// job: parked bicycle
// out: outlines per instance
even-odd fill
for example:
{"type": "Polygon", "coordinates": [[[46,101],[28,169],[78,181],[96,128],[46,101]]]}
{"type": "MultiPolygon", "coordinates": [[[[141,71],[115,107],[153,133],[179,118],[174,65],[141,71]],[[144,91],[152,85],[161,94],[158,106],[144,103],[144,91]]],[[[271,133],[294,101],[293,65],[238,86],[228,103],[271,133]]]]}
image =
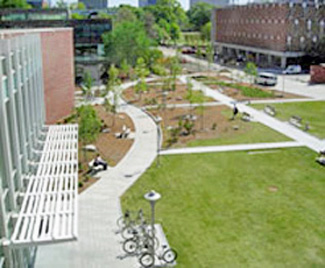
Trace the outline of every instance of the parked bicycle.
{"type": "Polygon", "coordinates": [[[152,251],[149,250],[145,252],[140,256],[139,261],[142,266],[146,268],[153,267],[153,266],[155,262],[155,257],[157,257],[159,261],[160,260],[164,261],[166,263],[170,264],[176,261],[178,255],[177,254],[176,250],[167,247],[167,245],[163,245],[163,250],[160,254],[156,253],[156,254],[151,250],[152,251]]]}

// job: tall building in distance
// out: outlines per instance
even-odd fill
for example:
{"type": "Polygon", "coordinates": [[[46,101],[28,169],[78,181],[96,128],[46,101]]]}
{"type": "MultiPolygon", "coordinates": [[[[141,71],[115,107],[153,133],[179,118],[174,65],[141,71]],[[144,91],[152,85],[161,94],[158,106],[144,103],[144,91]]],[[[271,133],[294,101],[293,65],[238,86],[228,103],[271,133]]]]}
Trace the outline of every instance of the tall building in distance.
{"type": "Polygon", "coordinates": [[[58,29],[48,29],[0,30],[0,101],[0,239],[0,267],[13,268],[22,268],[33,267],[37,247],[40,245],[75,240],[77,236],[77,162],[77,139],[78,127],[74,125],[47,125],[46,122],[52,122],[70,113],[73,107],[73,70],[72,29],[58,29]],[[69,211],[66,210],[68,204],[69,211]]]}
{"type": "Polygon", "coordinates": [[[34,8],[40,8],[44,7],[47,2],[43,0],[26,0],[28,1],[26,2],[34,8]]]}
{"type": "Polygon", "coordinates": [[[190,0],[190,7],[191,7],[197,3],[203,2],[206,3],[210,4],[217,7],[223,7],[227,6],[231,4],[233,4],[232,0],[190,0]]]}
{"type": "Polygon", "coordinates": [[[104,9],[108,7],[108,0],[80,0],[78,1],[84,3],[87,9],[104,9]]]}
{"type": "Polygon", "coordinates": [[[139,0],[139,7],[149,6],[151,5],[155,5],[157,1],[158,0],[139,0]]]}

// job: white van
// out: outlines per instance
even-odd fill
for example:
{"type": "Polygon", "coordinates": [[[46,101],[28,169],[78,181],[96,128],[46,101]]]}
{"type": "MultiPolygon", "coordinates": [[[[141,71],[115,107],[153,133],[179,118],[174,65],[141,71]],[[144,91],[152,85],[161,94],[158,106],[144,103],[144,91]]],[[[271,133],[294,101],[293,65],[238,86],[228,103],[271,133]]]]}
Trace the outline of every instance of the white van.
{"type": "Polygon", "coordinates": [[[284,71],[283,73],[286,74],[297,74],[301,73],[302,69],[300,65],[289,65],[284,71]]]}
{"type": "Polygon", "coordinates": [[[271,86],[275,86],[277,83],[277,76],[271,73],[261,72],[263,73],[258,73],[255,79],[255,83],[257,84],[271,86]]]}

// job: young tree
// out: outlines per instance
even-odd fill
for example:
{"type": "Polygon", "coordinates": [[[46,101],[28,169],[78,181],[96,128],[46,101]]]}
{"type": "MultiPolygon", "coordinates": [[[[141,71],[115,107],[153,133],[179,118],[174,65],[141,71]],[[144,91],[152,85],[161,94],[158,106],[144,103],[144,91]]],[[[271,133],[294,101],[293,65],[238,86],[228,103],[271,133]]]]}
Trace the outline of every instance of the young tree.
{"type": "Polygon", "coordinates": [[[211,64],[213,63],[214,55],[213,45],[210,43],[209,43],[206,48],[206,58],[208,62],[208,69],[210,72],[211,64]]]}
{"type": "Polygon", "coordinates": [[[141,100],[142,94],[143,92],[147,91],[148,88],[145,80],[146,76],[148,76],[150,72],[149,71],[146,66],[144,59],[141,57],[140,56],[137,60],[137,63],[135,69],[135,73],[137,77],[138,81],[138,82],[135,87],[136,92],[139,96],[140,101],[141,100]]]}
{"type": "MultiPolygon", "coordinates": [[[[87,106],[82,106],[78,109],[79,119],[79,137],[81,141],[82,144],[85,145],[92,142],[96,140],[97,136],[100,131],[101,123],[94,108],[90,105],[85,105],[87,106]]],[[[85,152],[84,157],[87,161],[86,153],[85,152]]]]}
{"type": "Polygon", "coordinates": [[[198,113],[200,114],[201,120],[201,129],[205,128],[204,127],[204,117],[205,105],[204,107],[205,98],[204,94],[200,91],[196,91],[193,98],[194,98],[196,104],[197,102],[199,106],[197,107],[198,109],[198,113]]]}
{"type": "Polygon", "coordinates": [[[122,62],[120,67],[121,73],[120,73],[123,77],[124,78],[129,78],[130,76],[130,72],[131,66],[128,64],[126,59],[125,58],[122,62]]]}
{"type": "Polygon", "coordinates": [[[88,101],[92,96],[92,91],[93,79],[89,71],[86,71],[84,74],[83,81],[84,87],[82,87],[84,98],[85,96],[86,101],[88,101]]]}
{"type": "Polygon", "coordinates": [[[187,89],[186,98],[185,96],[186,100],[190,103],[190,114],[192,117],[192,105],[194,101],[193,86],[193,85],[188,77],[187,82],[187,89]]]}
{"type": "Polygon", "coordinates": [[[210,41],[211,39],[211,30],[212,26],[211,22],[209,22],[207,23],[200,28],[201,35],[203,40],[206,41],[210,41]]]}
{"type": "Polygon", "coordinates": [[[245,67],[244,70],[245,74],[247,75],[249,79],[251,84],[253,84],[254,80],[254,79],[257,75],[257,69],[256,65],[252,62],[248,62],[245,67]]]}
{"type": "Polygon", "coordinates": [[[31,7],[29,6],[31,5],[27,4],[26,0],[4,0],[0,1],[0,8],[22,8],[26,9],[31,7]]]}
{"type": "Polygon", "coordinates": [[[171,80],[172,84],[171,83],[171,88],[174,92],[176,89],[176,85],[177,77],[181,72],[182,69],[180,64],[179,61],[179,57],[177,56],[171,58],[170,71],[171,80]]]}
{"type": "Polygon", "coordinates": [[[112,103],[110,107],[111,108],[111,112],[114,114],[113,119],[113,126],[115,123],[115,116],[118,108],[118,104],[120,95],[120,90],[118,86],[120,85],[120,79],[118,78],[119,72],[117,68],[113,65],[112,64],[108,72],[108,81],[106,87],[106,94],[112,93],[112,103]]]}

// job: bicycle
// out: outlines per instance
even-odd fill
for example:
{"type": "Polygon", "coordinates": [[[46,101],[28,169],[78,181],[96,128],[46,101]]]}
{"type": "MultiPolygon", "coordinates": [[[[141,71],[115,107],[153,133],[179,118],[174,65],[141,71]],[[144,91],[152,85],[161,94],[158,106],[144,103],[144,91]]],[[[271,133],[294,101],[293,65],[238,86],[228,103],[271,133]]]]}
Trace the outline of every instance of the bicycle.
{"type": "Polygon", "coordinates": [[[123,244],[123,249],[126,253],[130,254],[134,254],[136,251],[140,251],[143,249],[147,250],[149,249],[153,250],[153,246],[156,250],[159,248],[159,241],[157,237],[152,237],[154,236],[150,235],[148,227],[145,222],[139,226],[139,230],[134,230],[129,234],[131,235],[132,234],[133,236],[125,240],[123,244]]]}
{"type": "Polygon", "coordinates": [[[161,247],[165,250],[161,253],[163,254],[154,254],[153,251],[149,251],[145,252],[140,256],[139,261],[142,266],[146,268],[153,267],[153,266],[155,262],[155,256],[157,256],[159,260],[163,260],[166,263],[170,264],[174,262],[177,258],[178,255],[176,250],[171,248],[168,248],[167,250],[167,245],[163,245],[163,247],[161,247]]]}
{"type": "Polygon", "coordinates": [[[137,226],[143,224],[141,223],[145,222],[145,218],[142,209],[140,209],[137,214],[137,216],[133,219],[132,220],[131,212],[127,210],[124,215],[123,215],[117,220],[117,224],[120,228],[120,230],[119,231],[124,239],[128,239],[133,237],[134,233],[137,229],[137,226]]]}

